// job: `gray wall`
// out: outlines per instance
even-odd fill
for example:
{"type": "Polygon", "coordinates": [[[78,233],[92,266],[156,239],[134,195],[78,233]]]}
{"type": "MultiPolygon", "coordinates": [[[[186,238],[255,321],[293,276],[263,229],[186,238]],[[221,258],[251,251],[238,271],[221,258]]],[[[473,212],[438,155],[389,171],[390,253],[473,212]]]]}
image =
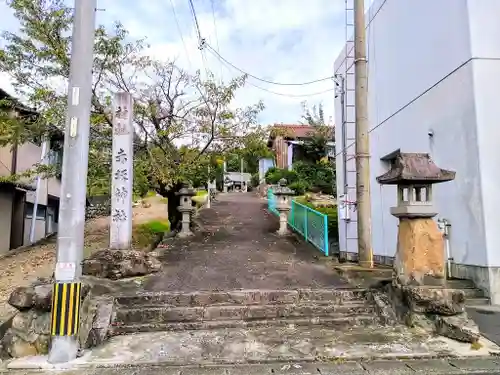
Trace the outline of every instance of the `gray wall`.
{"type": "Polygon", "coordinates": [[[13,196],[13,192],[0,191],[0,213],[1,211],[0,220],[0,254],[6,253],[9,251],[11,231],[12,205],[13,196]]]}
{"type": "MultiPolygon", "coordinates": [[[[496,170],[500,164],[499,127],[500,110],[498,90],[500,86],[500,30],[500,2],[493,0],[376,0],[370,11],[368,32],[369,88],[369,104],[371,136],[373,242],[374,254],[394,256],[396,242],[397,220],[389,214],[389,208],[397,203],[395,188],[378,186],[374,178],[388,170],[380,158],[400,148],[404,152],[429,152],[440,167],[457,171],[456,181],[436,186],[434,198],[440,216],[449,219],[452,225],[451,246],[455,261],[462,264],[500,266],[500,253],[495,249],[500,240],[498,212],[500,212],[499,180],[496,170]],[[434,130],[434,136],[429,138],[428,129],[434,130]]],[[[353,224],[340,223],[340,250],[357,251],[355,219],[353,224]]],[[[340,101],[336,99],[336,125],[337,152],[342,150],[340,101]]],[[[337,171],[339,192],[344,183],[342,154],[337,156],[337,171]]],[[[355,175],[352,171],[347,177],[351,200],[355,200],[355,175]]],[[[345,50],[335,62],[336,73],[345,73],[345,50]]],[[[354,92],[347,92],[347,104],[354,104],[354,92]]],[[[354,124],[348,124],[348,138],[354,138],[354,124]]],[[[347,108],[348,119],[354,122],[354,108],[347,108]]],[[[348,75],[348,88],[354,88],[354,77],[348,75]]],[[[348,161],[348,170],[354,171],[354,159],[348,161]]],[[[354,155],[354,145],[346,150],[349,155],[354,155]]]]}

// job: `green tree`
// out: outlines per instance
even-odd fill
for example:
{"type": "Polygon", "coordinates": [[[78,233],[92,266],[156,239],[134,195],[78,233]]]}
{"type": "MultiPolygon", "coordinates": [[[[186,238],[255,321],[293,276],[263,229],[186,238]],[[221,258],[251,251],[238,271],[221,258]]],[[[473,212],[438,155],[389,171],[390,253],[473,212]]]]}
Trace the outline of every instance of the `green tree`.
{"type": "MultiPolygon", "coordinates": [[[[235,108],[232,102],[236,91],[245,85],[246,76],[238,77],[225,84],[218,84],[212,75],[203,80],[198,73],[191,76],[173,62],[159,62],[147,56],[147,45],[141,40],[131,40],[122,23],[116,23],[110,31],[99,25],[95,34],[88,189],[89,193],[103,193],[109,191],[111,134],[112,119],[109,111],[113,92],[122,91],[130,92],[134,98],[134,122],[139,128],[135,141],[134,169],[136,182],[133,190],[139,195],[150,187],[169,199],[169,214],[173,227],[178,223],[179,217],[177,210],[178,200],[175,194],[182,182],[193,181],[209,163],[204,155],[223,151],[228,147],[225,140],[237,135],[249,134],[257,125],[257,115],[263,108],[262,102],[243,108],[235,108]],[[191,139],[189,148],[178,148],[178,143],[191,139]]],[[[20,23],[20,29],[17,33],[3,32],[3,47],[0,51],[0,69],[10,75],[18,96],[26,100],[26,104],[36,109],[39,114],[34,121],[5,121],[0,128],[0,138],[4,144],[22,143],[48,131],[51,126],[62,130],[65,124],[66,88],[70,65],[71,29],[74,11],[61,0],[10,0],[8,3],[20,23]]]]}
{"type": "Polygon", "coordinates": [[[304,151],[307,159],[314,161],[318,161],[327,155],[328,149],[328,142],[334,141],[334,136],[333,127],[327,125],[325,121],[323,106],[322,104],[316,105],[309,109],[306,102],[302,103],[304,112],[303,116],[303,121],[313,129],[308,139],[304,141],[304,151]]]}

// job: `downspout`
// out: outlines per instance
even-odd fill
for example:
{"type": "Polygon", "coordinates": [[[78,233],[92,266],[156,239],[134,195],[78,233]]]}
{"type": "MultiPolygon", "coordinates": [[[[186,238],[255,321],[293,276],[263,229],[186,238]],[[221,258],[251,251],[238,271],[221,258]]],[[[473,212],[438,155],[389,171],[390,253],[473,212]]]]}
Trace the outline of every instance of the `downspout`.
{"type": "Polygon", "coordinates": [[[438,228],[442,231],[444,239],[445,245],[446,269],[446,278],[451,280],[452,276],[452,271],[451,264],[453,260],[451,256],[450,236],[450,232],[451,224],[447,219],[443,218],[438,220],[438,228]]]}
{"type": "MultiPolygon", "coordinates": [[[[34,202],[33,211],[30,230],[30,244],[34,244],[35,240],[35,234],[37,214],[38,204],[40,196],[41,183],[42,179],[41,175],[38,173],[36,184],[35,198],[34,202]]],[[[44,139],[42,143],[41,158],[40,164],[44,166],[45,160],[48,140],[44,139]]]]}
{"type": "MultiPolygon", "coordinates": [[[[17,170],[17,165],[18,147],[17,142],[15,142],[12,147],[12,156],[10,173],[12,177],[16,174],[17,170]]],[[[13,237],[12,224],[13,224],[16,213],[16,204],[15,195],[16,190],[14,187],[14,194],[12,200],[11,219],[10,226],[10,230],[9,249],[13,248],[12,247],[12,242],[13,237]]],[[[23,227],[24,225],[24,214],[23,216],[23,227]]],[[[22,228],[22,233],[24,233],[24,228],[22,228]]]]}

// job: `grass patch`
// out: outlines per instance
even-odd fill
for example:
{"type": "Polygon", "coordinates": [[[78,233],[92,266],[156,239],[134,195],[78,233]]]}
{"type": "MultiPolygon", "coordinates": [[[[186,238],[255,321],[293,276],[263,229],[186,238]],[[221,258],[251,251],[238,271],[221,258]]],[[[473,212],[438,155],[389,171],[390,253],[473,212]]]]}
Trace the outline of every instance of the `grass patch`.
{"type": "Polygon", "coordinates": [[[161,197],[160,202],[164,204],[168,204],[168,198],[162,198],[161,197]]]}
{"type": "Polygon", "coordinates": [[[154,220],[134,226],[133,230],[132,239],[133,246],[137,248],[146,248],[152,245],[157,239],[161,235],[166,232],[170,231],[170,224],[168,220],[154,220]]]}
{"type": "Polygon", "coordinates": [[[146,198],[150,197],[154,197],[156,196],[156,192],[154,191],[148,191],[145,196],[146,198]]]}
{"type": "Polygon", "coordinates": [[[192,200],[195,204],[198,209],[206,203],[206,194],[204,195],[199,195],[192,197],[192,200]]]}
{"type": "Polygon", "coordinates": [[[196,192],[196,196],[204,196],[208,194],[208,191],[204,190],[200,190],[196,192]]]}

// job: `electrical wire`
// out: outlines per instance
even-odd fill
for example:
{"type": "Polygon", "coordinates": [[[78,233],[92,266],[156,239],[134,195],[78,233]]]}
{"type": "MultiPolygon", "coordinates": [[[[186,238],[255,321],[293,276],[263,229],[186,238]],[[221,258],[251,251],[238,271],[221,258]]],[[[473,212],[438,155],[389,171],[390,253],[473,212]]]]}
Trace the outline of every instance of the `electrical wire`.
{"type": "Polygon", "coordinates": [[[247,72],[233,64],[222,56],[208,44],[204,45],[219,59],[227,65],[237,70],[242,73],[259,81],[270,84],[282,86],[302,86],[321,82],[332,79],[333,76],[326,77],[319,79],[306,82],[298,83],[282,83],[263,79],[247,72]]]}
{"type": "MultiPolygon", "coordinates": [[[[247,83],[251,86],[252,86],[262,91],[263,91],[276,95],[280,96],[293,98],[306,97],[315,96],[327,93],[335,90],[335,88],[331,88],[323,91],[307,94],[289,94],[277,92],[260,86],[248,81],[247,83]]],[[[212,53],[213,53],[217,52],[212,49],[207,50],[212,53]]]]}
{"type": "Polygon", "coordinates": [[[177,27],[183,46],[185,51],[189,66],[192,67],[192,64],[190,59],[189,54],[186,43],[185,42],[180,24],[177,16],[177,12],[175,10],[175,6],[173,2],[173,0],[170,0],[171,7],[174,17],[177,27]]]}
{"type": "MultiPolygon", "coordinates": [[[[211,6],[213,22],[214,26],[214,30],[216,42],[217,52],[220,52],[219,37],[218,39],[217,25],[216,20],[215,9],[214,0],[211,0],[211,6]]],[[[222,62],[220,62],[221,68],[220,74],[221,72],[220,81],[222,85],[223,79],[223,66],[222,62]]]]}
{"type": "Polygon", "coordinates": [[[335,88],[331,88],[323,91],[307,94],[289,94],[276,92],[262,87],[254,84],[251,82],[246,82],[250,85],[260,90],[276,95],[280,96],[293,98],[308,97],[315,96],[327,93],[335,90],[335,88]]]}
{"type": "Polygon", "coordinates": [[[189,2],[190,8],[193,18],[195,26],[195,30],[197,33],[198,39],[201,40],[202,40],[201,33],[197,17],[193,2],[192,0],[188,0],[189,2]]]}
{"type": "Polygon", "coordinates": [[[202,60],[202,64],[205,70],[207,80],[210,74],[207,65],[206,57],[204,51],[204,46],[206,45],[206,41],[202,36],[195,8],[192,0],[188,0],[193,18],[193,20],[199,44],[199,48],[202,60]]]}

